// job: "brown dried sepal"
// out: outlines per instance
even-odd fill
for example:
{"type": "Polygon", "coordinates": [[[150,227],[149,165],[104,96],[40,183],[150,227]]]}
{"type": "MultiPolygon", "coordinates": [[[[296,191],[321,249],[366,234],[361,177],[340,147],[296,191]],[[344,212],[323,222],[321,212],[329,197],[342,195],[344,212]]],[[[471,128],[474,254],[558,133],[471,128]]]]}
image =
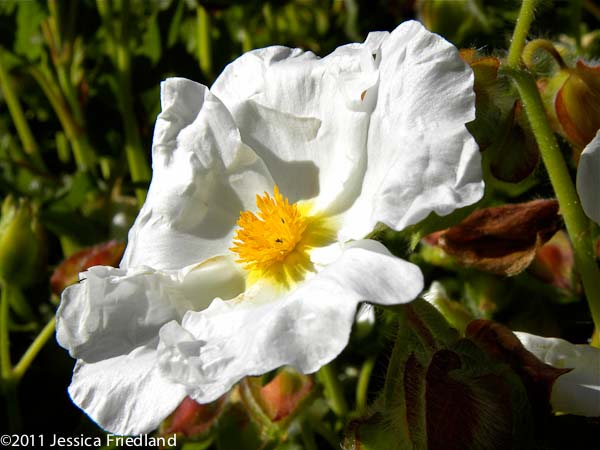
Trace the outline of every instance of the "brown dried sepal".
{"type": "Polygon", "coordinates": [[[497,274],[512,276],[521,272],[527,268],[536,255],[536,250],[553,236],[560,226],[561,222],[558,212],[558,201],[553,200],[536,200],[525,203],[488,208],[476,211],[456,226],[445,231],[438,239],[438,244],[461,264],[497,274]]]}

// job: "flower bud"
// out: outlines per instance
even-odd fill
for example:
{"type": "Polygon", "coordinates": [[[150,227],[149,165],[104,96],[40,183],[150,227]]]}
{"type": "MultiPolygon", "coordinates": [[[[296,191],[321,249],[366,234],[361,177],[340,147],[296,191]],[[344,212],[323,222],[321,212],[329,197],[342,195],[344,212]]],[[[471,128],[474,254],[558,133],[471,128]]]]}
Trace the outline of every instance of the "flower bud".
{"type": "Polygon", "coordinates": [[[18,201],[9,195],[2,204],[2,215],[0,221],[0,279],[3,283],[23,287],[33,282],[45,255],[44,234],[37,217],[37,208],[23,198],[18,201]]]}
{"type": "Polygon", "coordinates": [[[539,80],[538,85],[547,110],[550,121],[554,129],[573,145],[576,149],[580,150],[591,141],[600,127],[600,66],[588,66],[581,60],[577,60],[575,67],[571,67],[565,63],[562,55],[552,42],[537,38],[526,46],[523,53],[523,58],[526,64],[530,68],[535,65],[534,54],[542,50],[553,58],[558,68],[549,78],[539,80]]]}
{"type": "Polygon", "coordinates": [[[209,404],[199,404],[190,397],[186,397],[172,414],[165,420],[161,426],[161,435],[170,435],[174,433],[182,434],[188,437],[196,437],[210,430],[222,413],[228,397],[226,395],[209,404]]]}
{"type": "Polygon", "coordinates": [[[263,387],[259,377],[248,377],[240,385],[243,402],[251,416],[260,423],[265,422],[275,423],[284,430],[292,420],[311,400],[314,389],[313,377],[301,374],[290,368],[284,367],[278,371],[277,375],[263,387]]]}
{"type": "MultiPolygon", "coordinates": [[[[600,127],[600,67],[591,67],[578,60],[575,68],[562,69],[567,75],[562,85],[555,94],[554,109],[564,137],[577,147],[582,148],[591,141],[600,127]]],[[[564,73],[558,73],[558,77],[565,77],[564,73]]]]}
{"type": "Polygon", "coordinates": [[[96,265],[117,266],[122,256],[125,247],[124,243],[119,242],[115,240],[111,240],[91,247],[85,248],[75,253],[63,261],[56,269],[52,275],[50,282],[52,293],[59,295],[68,286],[77,282],[79,273],[85,271],[89,268],[96,265]]]}

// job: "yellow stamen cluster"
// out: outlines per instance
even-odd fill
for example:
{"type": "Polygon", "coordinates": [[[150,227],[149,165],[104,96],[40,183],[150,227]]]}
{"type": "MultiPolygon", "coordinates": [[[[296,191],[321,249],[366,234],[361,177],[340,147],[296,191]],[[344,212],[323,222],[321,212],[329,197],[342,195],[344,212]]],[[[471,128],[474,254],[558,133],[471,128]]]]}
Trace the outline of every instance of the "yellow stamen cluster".
{"type": "Polygon", "coordinates": [[[293,251],[302,238],[307,226],[307,221],[301,212],[297,204],[291,204],[281,194],[275,185],[273,198],[267,193],[263,196],[256,195],[256,202],[259,210],[257,214],[247,211],[242,212],[237,222],[239,227],[234,238],[234,246],[230,249],[239,255],[238,262],[243,263],[246,269],[263,271],[269,269],[273,264],[284,261],[289,254],[293,251]]]}

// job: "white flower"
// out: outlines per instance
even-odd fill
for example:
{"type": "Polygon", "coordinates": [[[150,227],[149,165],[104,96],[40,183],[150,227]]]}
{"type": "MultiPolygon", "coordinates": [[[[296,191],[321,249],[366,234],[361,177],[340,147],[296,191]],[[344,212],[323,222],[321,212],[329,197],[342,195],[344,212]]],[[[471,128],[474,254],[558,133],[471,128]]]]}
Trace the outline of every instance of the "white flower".
{"type": "Polygon", "coordinates": [[[600,188],[600,130],[591,142],[585,148],[581,154],[577,174],[577,189],[584,211],[591,219],[600,225],[600,198],[599,194],[600,188]]]}
{"type": "Polygon", "coordinates": [[[554,383],[551,394],[551,403],[555,411],[591,417],[600,416],[600,349],[585,345],[575,345],[559,338],[546,338],[522,332],[514,332],[526,348],[542,361],[557,368],[573,368],[571,372],[561,375],[554,383]]]}
{"type": "Polygon", "coordinates": [[[274,47],[248,52],[228,66],[210,90],[186,79],[169,79],[161,85],[162,112],[156,122],[153,146],[153,177],[147,200],[129,234],[128,244],[120,269],[96,267],[81,275],[85,280],[65,292],[58,314],[57,339],[78,361],[69,391],[74,402],[104,428],[117,433],[141,433],[154,429],[186,394],[202,403],[218,398],[244,376],[261,374],[286,364],[308,374],[335,358],[347,343],[357,306],[362,301],[384,304],[406,303],[418,295],[424,283],[418,267],[392,256],[381,244],[365,238],[380,222],[398,230],[422,220],[433,211],[441,215],[477,201],[483,194],[479,152],[464,124],[474,119],[473,74],[453,46],[415,22],[406,22],[391,33],[371,33],[365,43],[345,45],[323,59],[297,49],[274,47]]]}

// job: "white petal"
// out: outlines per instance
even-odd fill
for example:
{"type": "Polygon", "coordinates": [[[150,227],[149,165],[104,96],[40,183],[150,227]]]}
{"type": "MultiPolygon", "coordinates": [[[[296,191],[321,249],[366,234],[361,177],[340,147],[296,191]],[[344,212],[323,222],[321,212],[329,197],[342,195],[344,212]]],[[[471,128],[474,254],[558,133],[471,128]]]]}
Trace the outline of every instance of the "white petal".
{"type": "Polygon", "coordinates": [[[273,181],[263,163],[254,152],[241,142],[239,133],[227,109],[205,86],[188,80],[171,78],[161,84],[162,111],[156,122],[153,144],[153,177],[146,202],[129,234],[128,245],[121,264],[124,268],[145,265],[158,269],[179,269],[214,256],[226,254],[231,244],[235,225],[241,211],[254,208],[256,194],[273,188],[273,181]]]}
{"type": "Polygon", "coordinates": [[[523,345],[539,359],[546,363],[558,368],[573,368],[572,371],[559,377],[554,384],[551,395],[551,401],[553,408],[557,411],[591,417],[600,416],[600,349],[585,345],[575,345],[559,338],[546,338],[521,332],[515,332],[523,345]]]}
{"type": "Polygon", "coordinates": [[[336,357],[346,347],[358,303],[362,301],[384,304],[406,303],[415,298],[423,288],[423,277],[418,267],[394,257],[379,243],[372,241],[359,241],[345,251],[337,261],[281,298],[273,298],[270,303],[257,303],[240,301],[223,302],[216,300],[206,311],[186,314],[180,326],[174,321],[161,328],[159,350],[160,367],[166,377],[198,390],[191,396],[200,402],[209,402],[219,397],[244,376],[262,374],[283,365],[290,365],[305,373],[313,372],[336,357]]]}
{"type": "Polygon", "coordinates": [[[124,354],[156,337],[161,326],[171,320],[178,318],[178,313],[173,303],[169,301],[170,296],[166,293],[175,282],[166,275],[156,273],[149,269],[141,269],[133,273],[110,267],[96,266],[81,274],[81,282],[65,289],[57,315],[57,339],[60,345],[69,350],[72,357],[94,362],[124,354]]]}
{"type": "Polygon", "coordinates": [[[72,357],[94,362],[124,354],[156,338],[160,327],[169,321],[180,319],[186,311],[205,309],[215,297],[226,299],[236,297],[244,288],[244,275],[236,264],[229,258],[212,259],[178,272],[160,272],[144,267],[127,271],[110,267],[96,266],[81,274],[82,281],[64,291],[57,315],[57,339],[61,346],[68,349],[72,357]]]}
{"type": "Polygon", "coordinates": [[[69,393],[74,403],[104,429],[112,433],[127,435],[142,434],[152,431],[176,408],[186,395],[185,387],[168,381],[160,375],[156,362],[156,349],[151,346],[142,346],[127,354],[89,364],[79,360],[75,367],[69,393]]]}
{"type": "Polygon", "coordinates": [[[395,229],[400,230],[423,219],[432,212],[445,215],[460,207],[474,203],[483,196],[483,185],[478,147],[464,125],[475,118],[472,70],[461,60],[455,47],[440,37],[429,32],[417,22],[404,22],[385,39],[376,34],[371,45],[380,42],[379,82],[377,105],[372,114],[368,135],[368,165],[361,193],[356,203],[345,216],[341,235],[346,238],[360,238],[373,229],[378,221],[395,229]]]}
{"type": "Polygon", "coordinates": [[[600,224],[600,130],[592,141],[586,146],[581,155],[577,173],[577,189],[583,209],[588,216],[597,223],[600,224]]]}
{"type": "Polygon", "coordinates": [[[284,47],[271,47],[248,52],[226,67],[211,89],[231,111],[244,142],[254,149],[267,165],[282,193],[293,202],[318,196],[317,208],[322,209],[334,201],[344,203],[343,199],[354,199],[358,193],[366,162],[365,144],[367,137],[369,118],[375,99],[369,92],[376,89],[379,79],[369,48],[361,44],[351,44],[340,48],[321,60],[312,53],[284,47]]]}

